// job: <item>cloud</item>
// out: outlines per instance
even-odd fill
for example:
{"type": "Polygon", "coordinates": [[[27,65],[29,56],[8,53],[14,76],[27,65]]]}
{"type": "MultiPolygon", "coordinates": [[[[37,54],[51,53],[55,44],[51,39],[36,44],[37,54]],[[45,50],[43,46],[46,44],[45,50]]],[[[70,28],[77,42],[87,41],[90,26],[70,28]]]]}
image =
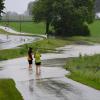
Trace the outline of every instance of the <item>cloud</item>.
{"type": "Polygon", "coordinates": [[[6,11],[18,12],[16,13],[22,14],[27,8],[28,3],[31,1],[34,1],[32,0],[5,0],[5,3],[6,11]]]}

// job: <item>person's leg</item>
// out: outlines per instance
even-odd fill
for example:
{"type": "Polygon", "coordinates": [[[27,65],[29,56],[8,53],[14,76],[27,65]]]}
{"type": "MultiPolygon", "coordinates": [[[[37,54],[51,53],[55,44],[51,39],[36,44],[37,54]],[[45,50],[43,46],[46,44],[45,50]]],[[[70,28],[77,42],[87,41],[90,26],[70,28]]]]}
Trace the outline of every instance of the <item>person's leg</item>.
{"type": "Polygon", "coordinates": [[[38,65],[36,65],[36,74],[38,74],[38,65]]]}
{"type": "Polygon", "coordinates": [[[30,63],[29,68],[32,68],[32,64],[31,65],[30,63]]]}
{"type": "Polygon", "coordinates": [[[39,71],[41,75],[41,61],[39,65],[39,71]]]}
{"type": "Polygon", "coordinates": [[[30,63],[29,65],[29,69],[31,67],[30,63]]]}
{"type": "Polygon", "coordinates": [[[39,64],[39,75],[41,72],[41,66],[39,64]]]}
{"type": "Polygon", "coordinates": [[[29,68],[32,68],[32,60],[30,60],[29,63],[29,68]]]}

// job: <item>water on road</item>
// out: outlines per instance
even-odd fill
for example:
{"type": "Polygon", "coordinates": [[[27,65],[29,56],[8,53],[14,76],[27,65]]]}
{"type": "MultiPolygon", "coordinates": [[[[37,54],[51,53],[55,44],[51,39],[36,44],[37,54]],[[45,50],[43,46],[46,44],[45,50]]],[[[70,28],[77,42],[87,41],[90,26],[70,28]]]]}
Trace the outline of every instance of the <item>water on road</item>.
{"type": "Polygon", "coordinates": [[[14,59],[13,60],[3,61],[0,62],[0,78],[10,78],[14,79],[17,88],[21,93],[23,97],[24,100],[100,100],[100,91],[94,89],[79,83],[65,77],[66,74],[69,74],[69,72],[63,69],[63,66],[65,62],[66,62],[68,57],[75,57],[79,56],[80,52],[83,55],[91,55],[96,53],[100,53],[100,45],[70,45],[60,48],[56,49],[62,52],[54,53],[52,53],[42,54],[42,60],[41,73],[40,75],[36,75],[35,69],[35,65],[33,63],[33,68],[29,70],[28,67],[27,57],[14,59]]]}
{"type": "Polygon", "coordinates": [[[32,42],[40,39],[40,37],[26,36],[22,36],[18,35],[20,36],[12,35],[6,35],[0,34],[0,50],[4,49],[8,49],[13,48],[19,46],[23,44],[30,43],[32,42]]]}

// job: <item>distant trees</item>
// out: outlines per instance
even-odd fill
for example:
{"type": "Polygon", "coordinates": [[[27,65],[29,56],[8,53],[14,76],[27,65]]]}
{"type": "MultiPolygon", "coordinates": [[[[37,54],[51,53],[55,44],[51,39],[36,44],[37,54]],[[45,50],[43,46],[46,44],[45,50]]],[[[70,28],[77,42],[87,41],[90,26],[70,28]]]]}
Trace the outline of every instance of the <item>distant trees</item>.
{"type": "Polygon", "coordinates": [[[32,14],[33,12],[33,17],[35,22],[39,22],[44,21],[46,24],[46,34],[50,33],[49,32],[49,27],[52,22],[54,14],[53,13],[53,6],[52,8],[53,2],[56,0],[36,0],[34,3],[33,10],[32,14]]]}
{"type": "Polygon", "coordinates": [[[46,24],[46,33],[49,34],[53,34],[57,36],[65,36],[82,35],[89,35],[89,32],[87,24],[89,24],[93,22],[94,16],[94,0],[36,0],[34,3],[32,14],[35,22],[39,22],[44,21],[46,24]],[[52,28],[52,29],[50,32],[49,26],[53,27],[52,28]]]}
{"type": "Polygon", "coordinates": [[[32,1],[30,2],[29,3],[27,9],[27,11],[29,15],[32,15],[32,11],[34,2],[32,1]]]}
{"type": "Polygon", "coordinates": [[[6,0],[0,0],[0,18],[1,20],[1,15],[3,12],[4,7],[5,9],[4,5],[4,1],[6,0]]]}
{"type": "Polygon", "coordinates": [[[100,13],[100,0],[95,0],[95,11],[96,13],[100,13]]]}

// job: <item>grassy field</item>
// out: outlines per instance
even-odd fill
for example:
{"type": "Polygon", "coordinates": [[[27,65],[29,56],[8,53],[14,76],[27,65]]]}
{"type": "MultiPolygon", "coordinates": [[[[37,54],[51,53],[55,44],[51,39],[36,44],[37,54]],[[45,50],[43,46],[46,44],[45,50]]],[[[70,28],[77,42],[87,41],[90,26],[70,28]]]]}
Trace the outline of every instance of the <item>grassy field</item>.
{"type": "MultiPolygon", "coordinates": [[[[39,24],[32,22],[22,22],[21,28],[22,26],[21,31],[24,32],[36,34],[44,34],[45,32],[45,24],[43,23],[39,23],[39,24]]],[[[89,27],[91,34],[92,37],[96,37],[100,36],[100,20],[95,20],[94,23],[90,24],[89,27]]],[[[12,28],[18,31],[20,31],[20,23],[18,22],[9,22],[9,24],[8,25],[12,28]]],[[[6,23],[4,22],[0,22],[0,25],[4,25],[4,27],[6,23]]]]}
{"type": "Polygon", "coordinates": [[[23,100],[22,96],[21,95],[18,91],[15,86],[15,82],[14,84],[13,80],[9,79],[0,79],[0,100],[23,100]]]}
{"type": "MultiPolygon", "coordinates": [[[[44,34],[45,32],[45,24],[43,23],[39,23],[39,24],[32,22],[22,22],[21,25],[21,32],[31,33],[36,34],[44,34]]],[[[20,22],[9,22],[8,26],[12,28],[17,31],[20,31],[20,22]]],[[[5,26],[6,22],[0,22],[0,26],[1,25],[5,26]]]]}
{"type": "Polygon", "coordinates": [[[94,23],[90,24],[89,27],[91,34],[92,37],[98,37],[99,36],[100,38],[100,20],[95,20],[94,23]]]}
{"type": "Polygon", "coordinates": [[[70,70],[71,72],[71,73],[68,77],[72,78],[72,79],[80,82],[87,85],[97,89],[100,90],[100,55],[88,56],[84,56],[83,58],[80,54],[79,58],[70,58],[67,62],[65,66],[66,70],[70,70]]]}

